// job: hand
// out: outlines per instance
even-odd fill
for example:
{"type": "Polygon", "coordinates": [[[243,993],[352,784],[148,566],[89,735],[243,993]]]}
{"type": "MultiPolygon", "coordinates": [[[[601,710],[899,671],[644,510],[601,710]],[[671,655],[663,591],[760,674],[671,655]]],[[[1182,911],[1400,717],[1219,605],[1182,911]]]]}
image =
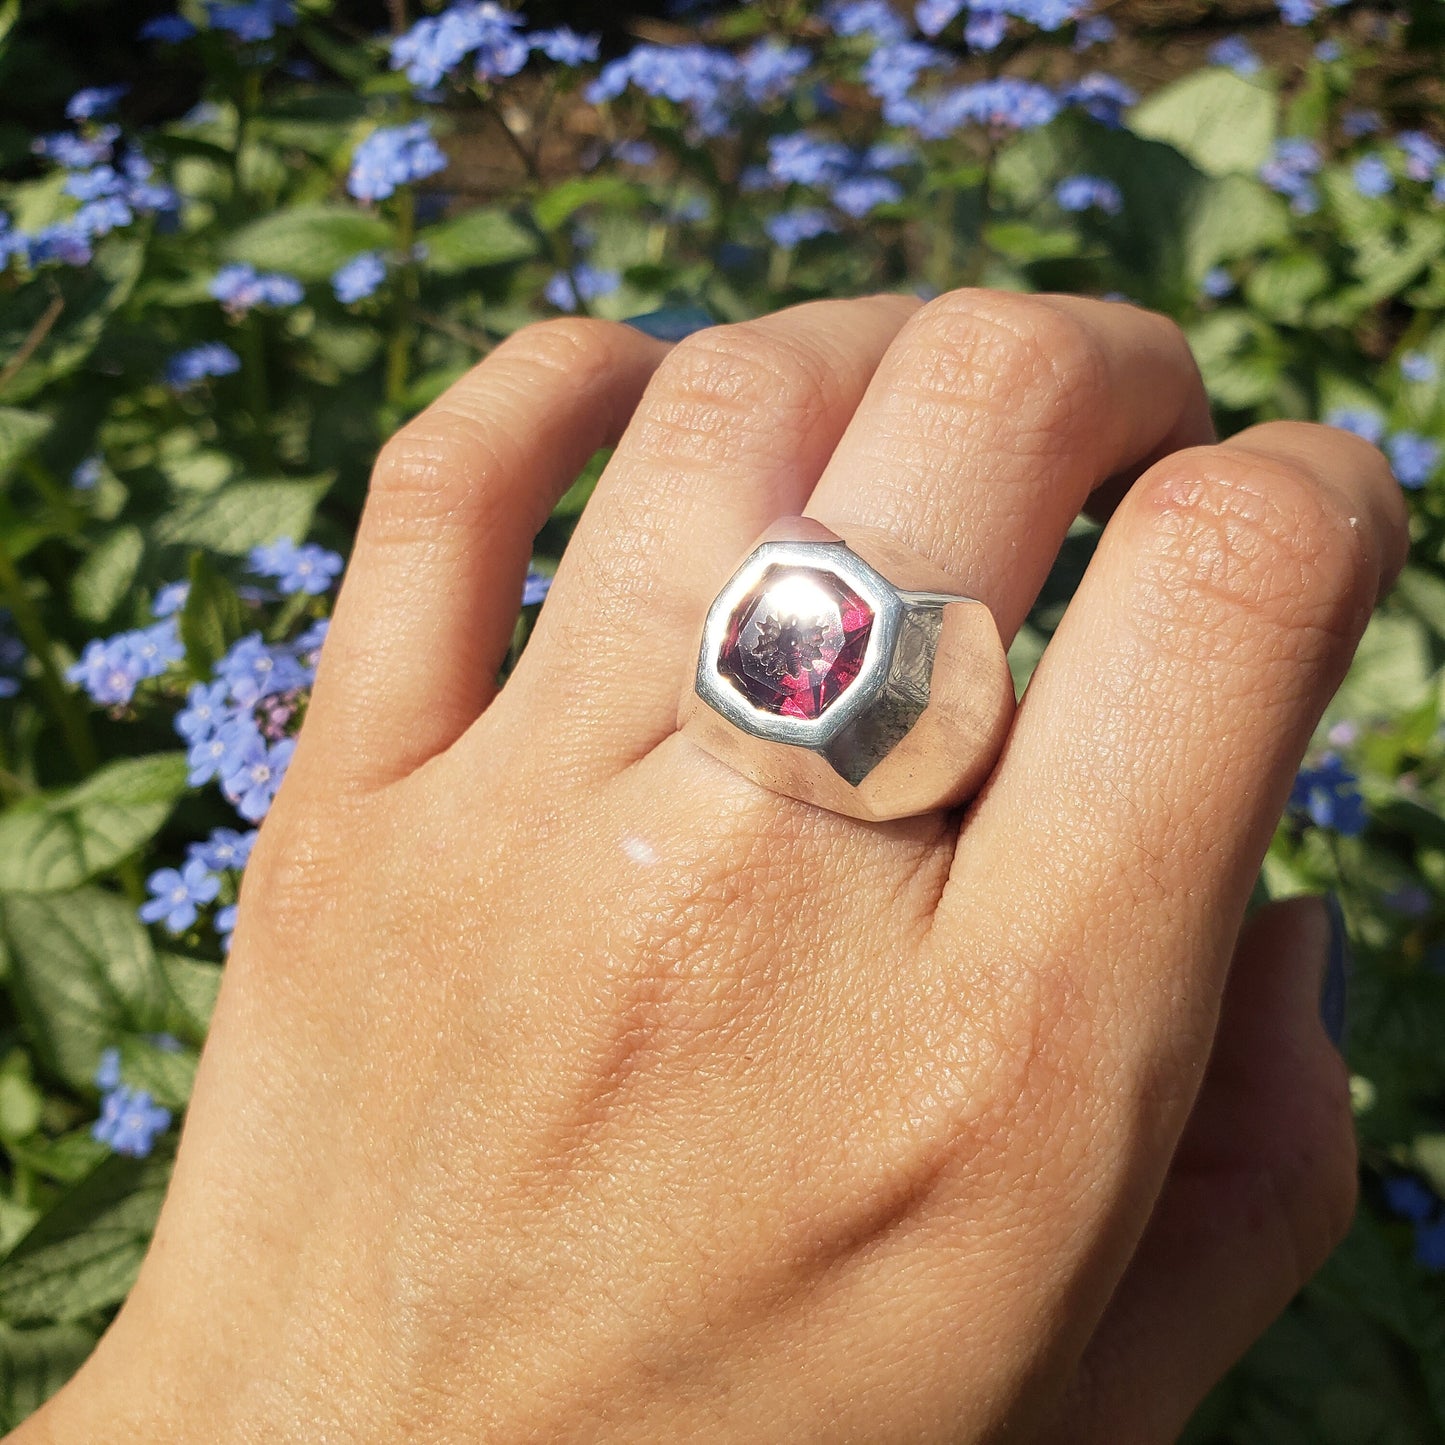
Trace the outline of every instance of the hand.
{"type": "Polygon", "coordinates": [[[622,326],[571,320],[533,326],[507,342],[383,452],[297,757],[247,873],[238,933],[157,1238],[130,1301],[79,1377],[14,1438],[25,1441],[1165,1441],[1346,1229],[1355,1189],[1347,1077],[1317,1018],[1326,915],[1314,900],[1269,908],[1240,933],[1247,897],[1303,750],[1405,545],[1404,508],[1382,458],[1354,436],[1277,422],[1215,446],[1196,368],[1172,324],[1123,304],[968,291],[921,306],[901,297],[815,303],[666,347],[622,326]],[[781,513],[882,528],[939,564],[1013,636],[1071,521],[1089,499],[1113,514],[1087,576],[1034,677],[996,770],[968,813],[865,825],[763,792],[673,731],[703,609],[763,528],[781,513]],[[622,435],[516,674],[496,693],[532,537],[589,455],[622,435]]]}

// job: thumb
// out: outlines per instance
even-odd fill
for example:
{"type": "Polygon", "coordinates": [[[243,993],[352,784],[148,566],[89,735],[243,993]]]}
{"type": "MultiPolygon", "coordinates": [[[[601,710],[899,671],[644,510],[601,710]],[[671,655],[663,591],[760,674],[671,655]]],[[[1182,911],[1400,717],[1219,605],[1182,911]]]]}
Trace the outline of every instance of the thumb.
{"type": "Polygon", "coordinates": [[[1347,1071],[1333,1040],[1339,1037],[1348,951],[1338,906],[1321,898],[1296,898],[1255,913],[1241,934],[1225,990],[1215,1045],[1200,1091],[1151,1219],[1083,1357],[1058,1419],[1039,1438],[1078,1445],[1144,1445],[1175,1440],[1198,1402],[1281,1311],[1347,1232],[1355,1204],[1356,1156],[1347,1071]]]}

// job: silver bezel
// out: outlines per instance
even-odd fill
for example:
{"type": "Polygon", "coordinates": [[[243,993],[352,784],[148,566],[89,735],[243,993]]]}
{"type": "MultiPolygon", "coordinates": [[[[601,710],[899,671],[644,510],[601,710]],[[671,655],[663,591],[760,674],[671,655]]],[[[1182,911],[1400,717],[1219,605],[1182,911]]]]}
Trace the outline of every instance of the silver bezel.
{"type": "Polygon", "coordinates": [[[714,600],[705,620],[695,682],[696,695],[723,718],[751,735],[772,741],[821,751],[870,707],[886,686],[905,607],[897,588],[842,542],[772,541],[759,545],[714,600]],[[734,610],[769,568],[780,566],[797,566],[828,572],[850,587],[872,610],[875,618],[856,679],[815,719],[785,717],[757,707],[719,670],[718,662],[734,610]]]}

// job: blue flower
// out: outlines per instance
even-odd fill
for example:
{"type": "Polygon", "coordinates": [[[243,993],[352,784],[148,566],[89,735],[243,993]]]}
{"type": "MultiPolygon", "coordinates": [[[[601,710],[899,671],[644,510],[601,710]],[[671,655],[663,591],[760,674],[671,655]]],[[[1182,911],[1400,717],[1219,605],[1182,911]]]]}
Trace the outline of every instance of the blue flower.
{"type": "Polygon", "coordinates": [[[281,784],[295,748],[295,738],[284,738],[268,746],[258,732],[221,776],[222,792],[248,822],[259,822],[267,813],[281,784]]]}
{"type": "Polygon", "coordinates": [[[1385,433],[1385,424],[1375,413],[1359,408],[1336,408],[1324,416],[1324,423],[1350,432],[1377,446],[1382,443],[1385,433]]]}
{"type": "Polygon", "coordinates": [[[1311,214],[1319,206],[1313,180],[1322,163],[1320,151],[1313,141],[1302,137],[1291,137],[1276,141],[1271,157],[1260,168],[1259,177],[1267,186],[1290,199],[1292,208],[1298,214],[1311,214]]]}
{"type": "Polygon", "coordinates": [[[1315,59],[1323,63],[1330,63],[1340,60],[1344,53],[1343,47],[1338,40],[1332,38],[1320,41],[1314,48],[1313,53],[1315,59]]]}
{"type": "Polygon", "coordinates": [[[210,293],[233,317],[242,317],[255,308],[283,308],[298,305],[305,295],[300,280],[283,273],[260,273],[250,264],[238,263],[222,267],[210,284],[210,293]]]}
{"type": "Polygon", "coordinates": [[[1394,188],[1394,179],[1384,159],[1377,155],[1370,155],[1359,160],[1353,168],[1352,177],[1356,191],[1362,196],[1369,198],[1378,198],[1388,193],[1394,188]]]}
{"type": "Polygon", "coordinates": [[[223,776],[236,767],[252,747],[253,741],[260,740],[260,731],[250,713],[233,710],[229,716],[208,732],[198,733],[187,752],[188,782],[191,787],[198,787],[223,776]]]}
{"type": "Polygon", "coordinates": [[[196,32],[195,26],[188,20],[178,15],[166,15],[153,18],[145,23],[137,34],[140,40],[151,40],[166,44],[179,44],[192,37],[196,32]]]}
{"type": "Polygon", "coordinates": [[[237,905],[232,904],[218,910],[213,920],[213,924],[225,951],[229,952],[234,931],[236,926],[238,911],[237,905]]]}
{"type": "Polygon", "coordinates": [[[1281,18],[1285,24],[1298,27],[1308,25],[1318,14],[1319,5],[1318,0],[1277,0],[1277,6],[1281,18]]]}
{"type": "Polygon", "coordinates": [[[71,484],[75,489],[83,491],[93,490],[102,478],[103,464],[100,455],[91,455],[80,462],[73,470],[71,476],[71,484]]]}
{"type": "Polygon", "coordinates": [[[583,35],[565,26],[551,30],[535,32],[527,38],[531,48],[541,52],[549,59],[564,66],[575,67],[598,60],[601,38],[596,34],[583,35]]]}
{"type": "Polygon", "coordinates": [[[270,545],[254,548],[250,555],[249,567],[252,572],[277,580],[283,593],[290,595],[301,593],[319,595],[327,592],[345,566],[341,555],[311,543],[298,546],[288,538],[283,538],[270,545]]]}
{"type": "Polygon", "coordinates": [[[120,1049],[111,1045],[101,1051],[93,1077],[96,1087],[104,1093],[113,1090],[121,1086],[121,1060],[120,1049]]]}
{"type": "Polygon", "coordinates": [[[360,254],[337,269],[331,277],[332,290],[342,304],[350,305],[372,296],[385,281],[387,272],[386,263],[381,253],[373,251],[360,254]]]}
{"type": "Polygon", "coordinates": [[[825,15],[835,35],[842,37],[868,35],[884,43],[901,40],[906,36],[905,24],[886,0],[844,0],[831,6],[825,15]]]}
{"type": "Polygon", "coordinates": [[[121,638],[93,639],[86,644],[79,660],[66,671],[67,680],[82,687],[95,703],[104,706],[117,706],[129,703],[141,678],[141,668],[121,638]]]}
{"type": "Polygon", "coordinates": [[[283,647],[267,645],[259,632],[253,632],[236,642],[217,663],[215,669],[216,678],[225,682],[232,700],[245,709],[252,707],[263,699],[282,694],[305,685],[307,680],[304,670],[290,651],[283,647]]]}
{"type": "Polygon", "coordinates": [[[935,37],[945,29],[966,6],[967,0],[919,0],[914,11],[915,22],[920,32],[928,37],[935,37]]]}
{"type": "Polygon", "coordinates": [[[1064,211],[1076,213],[1097,209],[1109,215],[1117,214],[1123,207],[1123,197],[1117,185],[1105,178],[1082,174],[1060,180],[1055,191],[1055,200],[1064,211]]]}
{"type": "Polygon", "coordinates": [[[109,114],[129,91],[129,85],[119,84],[113,86],[84,88],[73,94],[66,106],[66,118],[74,122],[97,118],[109,114]]]}
{"type": "Polygon", "coordinates": [[[186,580],[164,584],[156,593],[151,605],[151,614],[157,618],[170,617],[182,610],[189,596],[190,584],[186,580]]]}
{"type": "Polygon", "coordinates": [[[1435,381],[1438,371],[1435,361],[1424,352],[1412,351],[1402,355],[1399,362],[1399,367],[1402,377],[1410,382],[1423,383],[1435,381]]]}
{"type": "Polygon", "coordinates": [[[1422,488],[1430,479],[1440,461],[1441,447],[1439,442],[1409,431],[1401,431],[1391,437],[1385,448],[1395,474],[1401,485],[1412,490],[1422,488]]]}
{"type": "Polygon", "coordinates": [[[744,95],[753,105],[763,105],[786,96],[793,90],[798,77],[806,70],[811,62],[810,53],[804,47],[784,45],[772,40],[757,42],[740,57],[739,79],[744,95]]]}
{"type": "Polygon", "coordinates": [[[847,174],[852,158],[848,147],[835,140],[818,138],[805,131],[769,137],[767,170],[777,182],[810,185],[827,184],[841,179],[847,174]]]}
{"type": "Polygon", "coordinates": [[[1347,769],[1337,754],[1325,753],[1315,767],[1300,769],[1289,799],[1290,808],[1303,815],[1317,827],[1334,831],[1344,836],[1357,836],[1366,829],[1367,815],[1357,784],[1358,777],[1347,769]]]}
{"type": "Polygon", "coordinates": [[[228,683],[222,681],[208,683],[194,683],[188,692],[186,705],[174,719],[175,731],[188,742],[194,743],[213,737],[223,725],[235,717],[235,707],[230,703],[228,683]]]}
{"type": "Polygon", "coordinates": [[[1076,18],[1088,8],[1087,0],[1008,0],[1006,8],[1017,17],[1043,30],[1050,32],[1055,31],[1076,18]]]}
{"type": "Polygon", "coordinates": [[[1115,127],[1122,125],[1123,112],[1137,103],[1139,97],[1135,91],[1118,78],[1102,72],[1093,72],[1066,89],[1061,97],[1065,105],[1079,108],[1104,125],[1115,127]]]}
{"type": "Polygon", "coordinates": [[[880,175],[857,175],[848,177],[837,183],[830,192],[833,204],[841,211],[855,219],[861,219],[881,206],[900,203],[905,193],[899,182],[891,177],[880,175]]]}
{"type": "Polygon", "coordinates": [[[1090,16],[1082,19],[1078,26],[1074,46],[1075,51],[1082,51],[1095,45],[1112,42],[1117,36],[1117,26],[1107,16],[1090,16]]]}
{"type": "Polygon", "coordinates": [[[764,229],[775,244],[785,248],[792,248],[807,240],[837,231],[837,225],[825,210],[815,207],[800,207],[768,217],[763,223],[764,229]]]}
{"type": "Polygon", "coordinates": [[[553,582],[552,577],[529,568],[523,587],[522,606],[526,607],[540,604],[547,596],[553,582]]]}
{"type": "Polygon", "coordinates": [[[155,1103],[148,1092],[120,1085],[103,1096],[100,1116],[92,1127],[92,1136],[118,1154],[139,1159],[151,1154],[157,1140],[170,1126],[172,1119],[170,1111],[155,1103]]]}
{"type": "Polygon", "coordinates": [[[1207,271],[1200,281],[1200,289],[1203,295],[1212,299],[1220,299],[1234,290],[1234,278],[1228,270],[1221,266],[1216,266],[1207,271]]]}
{"type": "Polygon", "coordinates": [[[32,152],[49,160],[67,170],[84,169],[112,160],[114,143],[119,137],[119,127],[108,125],[99,128],[87,137],[80,137],[67,132],[62,132],[39,137],[32,142],[32,152]]]}
{"type": "Polygon", "coordinates": [[[1216,43],[1208,50],[1208,58],[1212,64],[1229,69],[1242,76],[1256,75],[1263,67],[1259,57],[1242,37],[1237,35],[1224,38],[1216,43]]]}
{"type": "Polygon", "coordinates": [[[119,1048],[108,1047],[101,1051],[94,1077],[94,1081],[97,1088],[104,1092],[117,1088],[121,1082],[121,1065],[119,1048]]]}
{"type": "Polygon", "coordinates": [[[254,3],[240,3],[234,4],[210,3],[206,5],[207,20],[212,29],[230,34],[243,43],[257,43],[273,39],[277,29],[293,26],[296,22],[296,15],[290,0],[254,0],[254,3]]]}
{"type": "Polygon", "coordinates": [[[897,103],[885,103],[884,114],[890,123],[911,127],[924,139],[941,140],[974,123],[998,131],[1033,129],[1053,121],[1063,105],[1059,96],[1044,86],[1016,78],[1004,77],[969,84],[923,99],[909,98],[897,103]]]}
{"type": "Polygon", "coordinates": [[[9,630],[13,620],[8,612],[0,610],[0,699],[14,697],[19,693],[21,685],[19,675],[28,654],[23,642],[9,630]]]}
{"type": "Polygon", "coordinates": [[[1445,160],[1445,152],[1433,138],[1421,131],[1413,130],[1400,133],[1395,139],[1404,157],[1406,174],[1412,181],[1429,182],[1445,160]]]}
{"type": "Polygon", "coordinates": [[[175,354],[166,363],[164,378],[167,385],[175,391],[186,391],[198,385],[205,379],[230,375],[239,371],[241,366],[240,357],[229,347],[219,341],[199,344],[175,354]]]}
{"type": "Polygon", "coordinates": [[[501,74],[514,74],[523,67],[528,51],[528,43],[516,34],[523,23],[522,18],[493,3],[468,3],[464,0],[437,16],[424,18],[391,43],[391,68],[404,70],[409,81],[422,90],[434,89],[471,56],[475,67],[485,78],[501,74]]]}
{"type": "Polygon", "coordinates": [[[296,654],[302,661],[318,658],[329,631],[330,622],[326,617],[314,622],[294,640],[293,647],[296,654]]]}
{"type": "Polygon", "coordinates": [[[1383,1189],[1386,1205],[1393,1214],[1414,1223],[1424,1222],[1434,1214],[1440,1202],[1429,1187],[1414,1174],[1397,1174],[1387,1177],[1383,1182],[1383,1189]]]}
{"type": "Polygon", "coordinates": [[[141,669],[143,678],[161,676],[170,665],[183,659],[184,651],[175,618],[166,618],[149,627],[121,634],[141,669]]]}
{"type": "Polygon", "coordinates": [[[198,906],[213,902],[219,893],[220,880],[198,860],[190,859],[181,869],[165,868],[152,873],[146,882],[152,896],[138,910],[141,920],[147,923],[161,923],[171,935],[181,935],[195,924],[198,906]]]}
{"type": "Polygon", "coordinates": [[[965,26],[964,37],[969,49],[986,54],[996,49],[1003,41],[1008,31],[1009,17],[1002,9],[976,7],[971,10],[965,26]]]}
{"type": "Polygon", "coordinates": [[[1348,139],[1358,139],[1368,135],[1377,133],[1382,127],[1382,122],[1378,112],[1364,109],[1353,109],[1344,113],[1340,122],[1341,133],[1348,139]]]}
{"type": "Polygon", "coordinates": [[[614,99],[630,87],[685,107],[704,135],[719,135],[726,132],[741,74],[741,65],[729,52],[704,45],[664,46],[641,43],[627,55],[607,64],[582,93],[591,105],[614,99]]]}
{"type": "Polygon", "coordinates": [[[611,155],[621,163],[636,166],[650,166],[660,158],[657,147],[649,141],[635,139],[619,141],[612,148],[611,155]]]}
{"type": "Polygon", "coordinates": [[[862,67],[862,79],[871,93],[884,101],[898,101],[908,95],[923,72],[930,69],[948,69],[951,65],[950,56],[934,47],[917,41],[903,41],[878,46],[862,67]]]}
{"type": "Polygon", "coordinates": [[[253,829],[242,832],[227,828],[216,828],[204,841],[190,844],[187,851],[188,859],[198,862],[202,867],[216,873],[243,870],[248,862],[258,831],[253,829]]]}
{"type": "Polygon", "coordinates": [[[364,139],[355,150],[347,183],[350,194],[363,201],[376,201],[390,197],[399,188],[438,173],[446,167],[447,160],[424,120],[404,125],[380,128],[364,139]]]}
{"type": "Polygon", "coordinates": [[[1422,1267],[1433,1272],[1445,1270],[1445,1214],[1431,1222],[1417,1224],[1415,1238],[1415,1259],[1422,1267]]]}
{"type": "Polygon", "coordinates": [[[573,267],[571,273],[560,271],[554,274],[544,288],[544,296],[556,309],[574,312],[579,307],[578,292],[583,301],[589,301],[617,290],[621,281],[620,274],[614,270],[600,269],[583,262],[573,267]]]}

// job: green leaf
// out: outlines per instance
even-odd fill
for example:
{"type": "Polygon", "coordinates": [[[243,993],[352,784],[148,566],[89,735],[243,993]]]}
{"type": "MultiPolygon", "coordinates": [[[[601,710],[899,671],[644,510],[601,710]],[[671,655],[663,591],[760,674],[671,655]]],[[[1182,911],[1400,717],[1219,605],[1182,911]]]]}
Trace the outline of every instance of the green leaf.
{"type": "Polygon", "coordinates": [[[126,524],[114,528],[106,534],[75,571],[70,584],[71,601],[77,616],[94,624],[102,623],[112,616],[131,590],[145,548],[144,535],[137,526],[126,524]]]}
{"type": "Polygon", "coordinates": [[[177,752],[120,760],[101,769],[77,787],[24,801],[0,816],[0,893],[50,894],[74,887],[128,858],[152,838],[164,824],[186,786],[185,754],[177,752]]]}
{"type": "Polygon", "coordinates": [[[1265,322],[1239,309],[1229,309],[1206,315],[1187,328],[1188,338],[1211,397],[1224,406],[1241,409],[1259,405],[1273,398],[1283,369],[1283,357],[1276,338],[1265,322]]]}
{"type": "Polygon", "coordinates": [[[94,351],[110,315],[127,299],[139,277],[146,250],[141,239],[123,240],[112,237],[100,245],[89,267],[49,271],[8,295],[0,292],[0,359],[0,398],[9,404],[22,403],[82,365],[94,351]]]}
{"type": "Polygon", "coordinates": [[[173,1111],[183,1111],[189,1101],[195,1078],[199,1055],[193,1050],[184,1048],[177,1050],[157,1045],[146,1038],[127,1036],[120,1045],[122,1079],[130,1086],[146,1090],[157,1103],[173,1111]]]}
{"type": "Polygon", "coordinates": [[[50,418],[40,414],[7,407],[0,407],[0,482],[5,481],[17,466],[49,431],[52,424],[50,418]]]}
{"type": "Polygon", "coordinates": [[[252,223],[230,237],[223,251],[228,261],[249,263],[259,269],[284,271],[306,282],[325,281],[347,261],[363,251],[385,249],[394,243],[393,228],[379,216],[340,206],[305,206],[276,212],[252,223]]]}
{"type": "Polygon", "coordinates": [[[1249,301],[1260,313],[1274,320],[1297,325],[1304,321],[1309,303],[1326,291],[1331,281],[1331,273],[1325,262],[1312,252],[1300,251],[1292,254],[1267,258],[1255,267],[1246,280],[1245,293],[1249,301]]]}
{"type": "Polygon", "coordinates": [[[25,1140],[7,1141],[6,1149],[15,1161],[43,1178],[62,1184],[74,1184],[91,1172],[109,1153],[108,1147],[94,1139],[87,1126],[53,1138],[37,1135],[25,1140]]]}
{"type": "Polygon", "coordinates": [[[5,0],[5,4],[0,4],[0,54],[2,54],[11,37],[12,32],[20,14],[19,0],[5,0]]]}
{"type": "Polygon", "coordinates": [[[172,1149],[162,1147],[146,1160],[109,1156],[59,1200],[0,1263],[0,1317],[14,1324],[38,1322],[70,1323],[115,1306],[123,1300],[134,1281],[158,1216],[173,1162],[172,1149]]]}
{"type": "Polygon", "coordinates": [[[579,516],[591,496],[604,469],[612,454],[612,448],[603,448],[593,454],[577,479],[559,501],[551,514],[555,517],[566,518],[579,516]]]}
{"type": "Polygon", "coordinates": [[[170,1006],[167,1011],[165,1028],[174,1035],[198,1044],[204,1041],[220,988],[223,972],[221,967],[178,954],[161,953],[158,958],[163,980],[169,995],[170,1006]]]}
{"type": "Polygon", "coordinates": [[[1228,175],[1213,180],[1199,190],[1187,216],[1186,252],[1190,277],[1197,283],[1213,266],[1257,254],[1288,239],[1291,224],[1285,202],[1257,181],[1243,175],[1228,175]]]}
{"type": "Polygon", "coordinates": [[[534,202],[533,213],[538,224],[544,231],[555,231],[565,224],[584,206],[602,203],[636,203],[641,194],[635,184],[621,177],[605,174],[569,178],[545,192],[534,202]]]}
{"type": "Polygon", "coordinates": [[[18,1426],[61,1388],[75,1373],[94,1348],[99,1335],[87,1326],[71,1323],[22,1329],[0,1326],[0,1429],[10,1430],[18,1426]]]}
{"type": "Polygon", "coordinates": [[[1270,154],[1276,134],[1276,98],[1273,88],[1218,67],[1194,73],[1154,93],[1132,111],[1126,124],[1134,134],[1170,144],[1208,175],[1256,171],[1270,154]]]}
{"type": "Polygon", "coordinates": [[[241,634],[243,626],[240,602],[235,591],[219,573],[204,552],[192,554],[189,569],[189,590],[179,618],[180,635],[185,648],[188,669],[197,680],[209,678],[215,663],[241,634]]]}
{"type": "Polygon", "coordinates": [[[128,900],[94,887],[56,895],[7,895],[3,905],[5,933],[12,951],[11,987],[17,1009],[37,1056],[46,1066],[77,1090],[91,1092],[100,1053],[121,1035],[153,1028],[164,1013],[164,987],[149,937],[128,900]]]}
{"type": "Polygon", "coordinates": [[[231,484],[214,493],[185,502],[155,524],[153,535],[157,543],[205,547],[224,555],[240,555],[285,535],[299,540],[307,534],[316,507],[334,479],[329,475],[304,479],[253,481],[231,484]]]}
{"type": "Polygon", "coordinates": [[[537,251],[537,239],[500,207],[479,207],[420,230],[418,238],[424,249],[424,266],[430,272],[440,275],[452,275],[477,267],[505,264],[533,256],[537,251]]]}

